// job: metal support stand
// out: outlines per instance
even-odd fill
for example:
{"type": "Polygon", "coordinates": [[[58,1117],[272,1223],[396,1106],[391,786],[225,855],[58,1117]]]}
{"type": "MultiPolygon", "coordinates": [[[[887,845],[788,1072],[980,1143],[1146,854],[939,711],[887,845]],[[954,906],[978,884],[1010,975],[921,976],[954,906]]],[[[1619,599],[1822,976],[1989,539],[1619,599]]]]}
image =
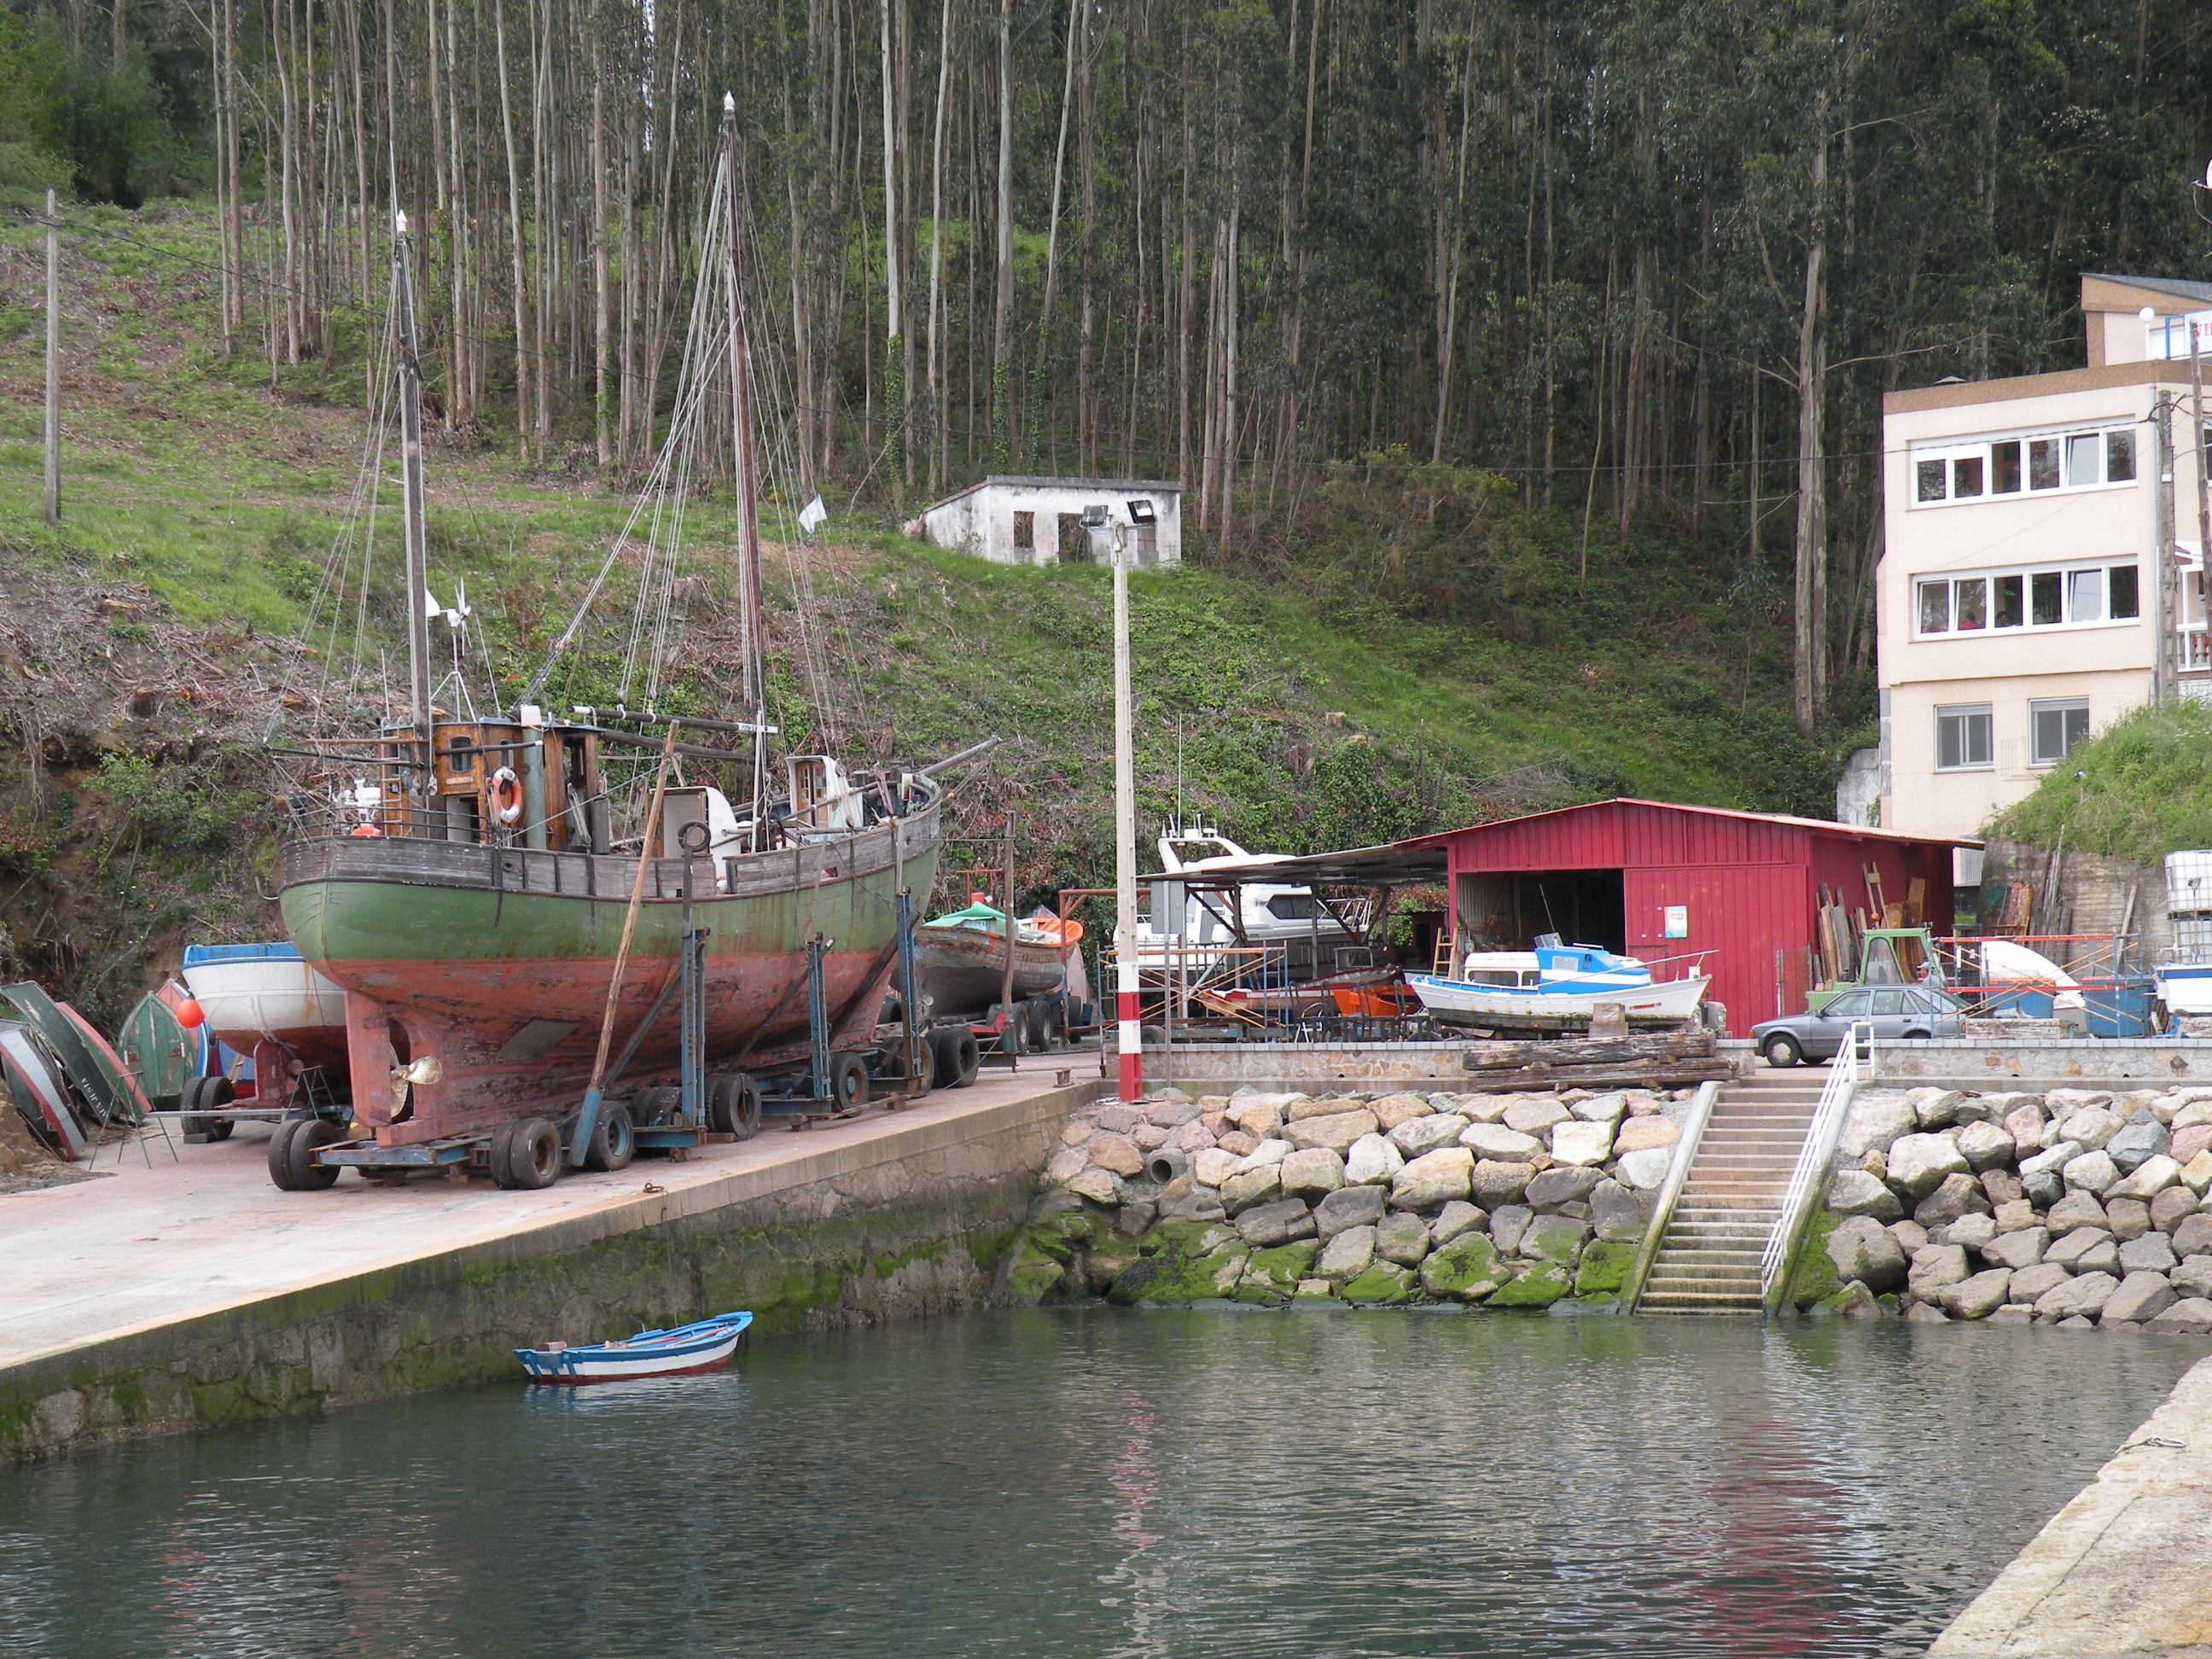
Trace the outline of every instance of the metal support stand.
{"type": "Polygon", "coordinates": [[[825,946],[818,935],[807,942],[807,987],[811,1064],[809,1091],[817,1100],[830,1097],[830,1030],[826,1002],[825,946]]]}
{"type": "Polygon", "coordinates": [[[921,1075],[922,1036],[915,1015],[915,956],[913,933],[915,916],[910,893],[902,890],[896,896],[896,919],[898,946],[896,970],[901,1008],[905,1078],[902,1091],[909,1099],[916,1095],[915,1083],[921,1075]]]}

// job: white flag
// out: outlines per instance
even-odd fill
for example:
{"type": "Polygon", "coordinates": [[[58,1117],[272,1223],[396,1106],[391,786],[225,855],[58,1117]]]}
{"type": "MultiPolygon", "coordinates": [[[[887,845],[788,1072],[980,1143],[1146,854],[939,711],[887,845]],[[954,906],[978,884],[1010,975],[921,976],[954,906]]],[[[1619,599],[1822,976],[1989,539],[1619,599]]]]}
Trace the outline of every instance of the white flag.
{"type": "Polygon", "coordinates": [[[798,522],[803,532],[810,535],[825,522],[828,515],[821,497],[817,494],[798,515],[798,522]]]}

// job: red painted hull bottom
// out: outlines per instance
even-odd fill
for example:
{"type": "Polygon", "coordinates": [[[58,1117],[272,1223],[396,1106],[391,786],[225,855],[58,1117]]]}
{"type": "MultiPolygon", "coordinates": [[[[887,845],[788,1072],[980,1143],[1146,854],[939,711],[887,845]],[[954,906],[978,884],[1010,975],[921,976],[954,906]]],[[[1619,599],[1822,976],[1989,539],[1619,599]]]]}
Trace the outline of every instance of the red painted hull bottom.
{"type": "MultiPolygon", "coordinates": [[[[354,1115],[384,1146],[416,1145],[456,1134],[484,1133],[518,1116],[562,1116],[576,1109],[589,1082],[613,968],[610,959],[321,961],[317,969],[345,990],[354,1115]],[[418,1080],[399,1079],[403,1066],[418,1080]]],[[[779,952],[708,957],[704,999],[706,1054],[715,1069],[769,1072],[805,1061],[809,1048],[805,955],[779,952]]],[[[893,964],[890,952],[830,952],[823,975],[833,1052],[868,1048],[893,964]]],[[[616,1086],[616,1094],[674,1080],[681,1054],[678,1013],[673,996],[616,1086]]],[[[618,1055],[675,969],[669,959],[650,957],[629,965],[614,1023],[609,1061],[618,1055]]]]}
{"type": "Polygon", "coordinates": [[[527,1376],[525,1381],[531,1386],[569,1387],[627,1382],[700,1375],[727,1370],[734,1364],[733,1355],[702,1364],[683,1368],[604,1376],[527,1376]]]}

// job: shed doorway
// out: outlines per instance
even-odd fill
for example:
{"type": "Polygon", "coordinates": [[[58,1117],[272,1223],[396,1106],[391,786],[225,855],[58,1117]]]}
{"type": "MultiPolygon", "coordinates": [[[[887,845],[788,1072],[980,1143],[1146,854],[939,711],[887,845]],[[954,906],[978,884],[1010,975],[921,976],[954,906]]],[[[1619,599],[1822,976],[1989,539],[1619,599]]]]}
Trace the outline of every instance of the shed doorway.
{"type": "Polygon", "coordinates": [[[1533,948],[1537,935],[1556,932],[1564,942],[1594,945],[1616,953],[1626,953],[1626,934],[1623,871],[1616,869],[1462,873],[1456,878],[1455,895],[1462,951],[1526,951],[1533,948]]]}

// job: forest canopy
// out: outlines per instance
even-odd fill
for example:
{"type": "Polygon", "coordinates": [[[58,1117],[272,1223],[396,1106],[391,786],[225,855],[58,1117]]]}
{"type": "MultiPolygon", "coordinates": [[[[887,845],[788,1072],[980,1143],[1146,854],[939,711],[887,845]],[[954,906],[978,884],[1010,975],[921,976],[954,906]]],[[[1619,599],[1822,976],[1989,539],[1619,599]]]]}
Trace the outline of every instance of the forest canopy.
{"type": "Polygon", "coordinates": [[[799,472],[908,503],[995,468],[1178,477],[1205,556],[1296,561],[1300,505],[1325,463],[1402,475],[1431,520],[1500,490],[1565,514],[1729,531],[1751,580],[1771,551],[1794,568],[1799,723],[1820,718],[1831,681],[1870,659],[1881,392],[2079,363],[2081,271],[2203,276],[2209,234],[2191,199],[2208,154],[2212,11],[2175,0],[1978,0],[1934,9],[1895,0],[1268,1],[1174,7],[1133,0],[218,0],[77,4],[16,7],[0,40],[0,183],[40,185],[59,167],[79,197],[131,205],[166,191],[211,190],[222,209],[224,338],[288,366],[334,355],[382,314],[394,205],[416,223],[428,374],[447,430],[631,476],[652,457],[726,88],[735,93],[754,224],[757,304],[790,386],[799,472]]]}

